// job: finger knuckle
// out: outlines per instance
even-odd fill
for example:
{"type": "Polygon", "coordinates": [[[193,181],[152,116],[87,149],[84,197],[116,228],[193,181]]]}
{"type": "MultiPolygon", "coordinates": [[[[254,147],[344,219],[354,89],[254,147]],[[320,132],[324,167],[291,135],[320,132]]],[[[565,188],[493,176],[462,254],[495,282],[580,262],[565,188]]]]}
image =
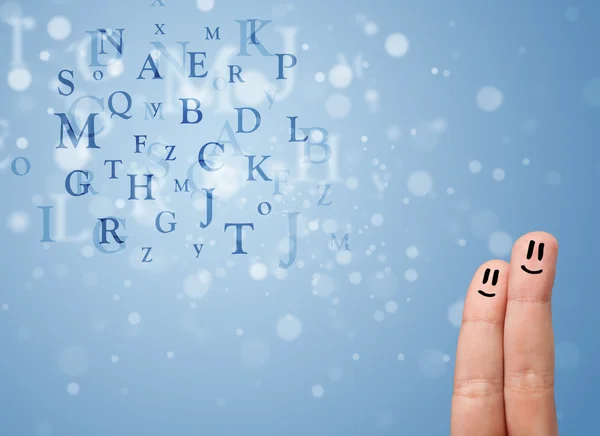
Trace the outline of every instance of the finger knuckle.
{"type": "Polygon", "coordinates": [[[502,394],[503,390],[503,387],[501,378],[495,377],[478,377],[476,378],[460,379],[456,380],[454,387],[454,395],[458,397],[471,398],[482,398],[502,394]]]}
{"type": "Polygon", "coordinates": [[[505,373],[504,380],[505,390],[518,394],[527,395],[538,395],[554,391],[554,375],[553,371],[544,371],[536,369],[528,369],[520,371],[505,373]]]}

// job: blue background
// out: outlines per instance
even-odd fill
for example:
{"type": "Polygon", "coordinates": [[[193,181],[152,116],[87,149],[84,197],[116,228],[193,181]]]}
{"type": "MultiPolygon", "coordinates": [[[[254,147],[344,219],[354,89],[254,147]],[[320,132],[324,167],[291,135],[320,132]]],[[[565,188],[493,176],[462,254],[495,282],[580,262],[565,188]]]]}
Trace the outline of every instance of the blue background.
{"type": "Polygon", "coordinates": [[[594,2],[465,0],[238,2],[166,0],[167,7],[150,7],[152,1],[24,1],[0,5],[0,117],[2,202],[0,312],[0,433],[4,435],[371,435],[448,435],[453,370],[462,299],[474,268],[491,257],[508,258],[510,243],[527,231],[544,230],[556,234],[560,249],[553,303],[556,346],[556,400],[561,434],[600,434],[598,388],[597,278],[596,185],[600,167],[597,148],[600,102],[600,5],[594,2]],[[234,107],[255,106],[263,115],[260,129],[238,137],[245,154],[272,154],[270,170],[286,168],[292,172],[285,196],[274,196],[272,182],[247,182],[247,164],[242,157],[224,156],[229,172],[213,181],[196,168],[199,187],[218,186],[214,222],[206,230],[197,227],[204,214],[201,198],[173,192],[173,177],[183,180],[202,143],[216,140],[226,119],[236,126],[234,107]],[[194,93],[177,82],[167,91],[165,81],[136,80],[152,42],[161,41],[178,53],[177,41],[190,41],[188,51],[206,51],[210,79],[189,82],[203,90],[203,122],[183,126],[177,99],[194,93]],[[77,95],[105,97],[120,89],[134,96],[133,119],[103,116],[100,150],[56,150],[61,122],[51,112],[66,112],[77,95]],[[298,116],[298,125],[324,127],[332,137],[335,178],[325,165],[313,165],[305,180],[298,180],[298,144],[289,144],[289,116],[298,116]],[[120,64],[99,83],[89,77],[89,30],[125,28],[125,50],[120,64]],[[251,49],[252,57],[238,57],[239,19],[273,19],[260,33],[260,40],[270,51],[295,53],[299,60],[287,81],[276,81],[276,60],[251,49]],[[112,255],[96,252],[90,234],[99,216],[127,218],[127,249],[112,255]],[[134,154],[134,134],[176,145],[178,158],[167,174],[144,154],[134,154]],[[160,202],[128,201],[128,174],[143,174],[146,166],[162,176],[160,202]],[[63,179],[71,169],[92,169],[98,194],[66,199],[63,179]],[[215,71],[230,62],[254,71],[252,81],[217,92],[212,87],[215,71]],[[287,212],[299,212],[298,259],[288,271],[276,268],[280,259],[286,259],[287,212]],[[222,232],[226,223],[253,222],[256,228],[244,238],[245,256],[233,255],[233,231],[222,232]],[[62,226],[67,232],[56,243],[41,244],[42,206],[53,206],[52,234],[62,226]],[[56,76],[61,69],[74,69],[76,93],[66,98],[58,95],[56,76]],[[161,235],[154,227],[155,215],[163,209],[177,212],[177,230],[161,235]],[[163,120],[144,120],[144,101],[173,101],[163,120]],[[403,56],[390,56],[385,39],[396,32],[405,35],[410,44],[403,56]],[[351,252],[333,252],[328,245],[332,230],[340,238],[348,231],[351,252]],[[9,165],[17,155],[29,158],[32,171],[19,178],[9,165]],[[123,159],[118,180],[110,180],[103,159],[123,159]],[[331,206],[318,206],[320,181],[331,183],[331,206]],[[10,22],[25,20],[29,25],[18,49],[10,22]],[[284,95],[269,108],[262,91],[275,87],[284,95]],[[205,26],[220,27],[221,41],[205,41],[205,26]],[[263,218],[255,209],[260,201],[270,201],[274,211],[263,218]],[[217,105],[204,100],[231,92],[230,101],[217,105]],[[142,264],[144,246],[153,246],[153,263],[142,264]],[[233,48],[229,60],[214,61],[227,45],[233,48]],[[166,23],[164,36],[155,35],[154,23],[166,23]],[[197,260],[192,243],[206,243],[197,260]],[[64,216],[56,215],[62,200],[64,216]]]}

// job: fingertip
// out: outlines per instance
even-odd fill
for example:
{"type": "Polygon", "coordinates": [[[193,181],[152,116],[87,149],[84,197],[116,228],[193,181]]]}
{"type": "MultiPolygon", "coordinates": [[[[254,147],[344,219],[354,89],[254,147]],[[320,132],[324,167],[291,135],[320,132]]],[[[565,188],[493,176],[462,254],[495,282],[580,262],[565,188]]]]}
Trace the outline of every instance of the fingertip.
{"type": "Polygon", "coordinates": [[[529,245],[532,240],[536,243],[544,243],[548,251],[556,253],[558,250],[558,242],[555,236],[550,233],[543,231],[533,231],[525,234],[518,238],[513,247],[513,253],[516,251],[527,251],[529,245]]]}
{"type": "Polygon", "coordinates": [[[479,266],[474,274],[469,287],[465,301],[465,307],[463,310],[463,322],[472,318],[478,320],[483,319],[502,324],[504,317],[505,304],[507,293],[509,266],[508,262],[500,259],[493,259],[485,262],[479,266]]]}
{"type": "Polygon", "coordinates": [[[485,262],[480,265],[476,270],[474,274],[472,279],[472,283],[477,282],[481,283],[481,282],[486,270],[489,269],[490,271],[499,270],[501,276],[505,275],[509,269],[509,262],[499,259],[493,259],[485,262]]]}
{"type": "Polygon", "coordinates": [[[552,234],[541,231],[534,231],[521,236],[515,243],[511,255],[511,281],[520,282],[520,287],[532,287],[534,282],[528,284],[522,281],[527,281],[536,280],[538,284],[534,285],[538,287],[543,284],[545,286],[551,286],[555,271],[558,253],[558,243],[556,238],[552,234]]]}
{"type": "Polygon", "coordinates": [[[506,270],[510,264],[506,261],[501,259],[493,259],[487,261],[480,266],[488,268],[487,267],[495,269],[504,270],[502,269],[506,270]]]}

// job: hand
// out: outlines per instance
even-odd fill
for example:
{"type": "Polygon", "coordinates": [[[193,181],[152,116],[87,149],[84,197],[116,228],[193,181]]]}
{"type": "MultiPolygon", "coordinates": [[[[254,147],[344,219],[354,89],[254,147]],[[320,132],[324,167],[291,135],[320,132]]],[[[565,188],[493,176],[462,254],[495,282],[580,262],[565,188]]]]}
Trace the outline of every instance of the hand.
{"type": "Polygon", "coordinates": [[[513,247],[510,263],[499,260],[486,261],[475,273],[466,296],[457,350],[451,420],[451,436],[558,436],[554,394],[554,341],[551,317],[551,296],[555,273],[558,247],[556,239],[548,233],[532,232],[521,237],[513,247]]]}

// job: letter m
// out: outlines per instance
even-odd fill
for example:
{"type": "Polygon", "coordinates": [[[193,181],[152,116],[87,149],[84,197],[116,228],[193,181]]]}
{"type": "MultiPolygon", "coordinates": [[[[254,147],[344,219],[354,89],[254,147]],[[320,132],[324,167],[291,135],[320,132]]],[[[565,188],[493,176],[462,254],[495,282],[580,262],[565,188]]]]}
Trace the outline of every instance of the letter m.
{"type": "Polygon", "coordinates": [[[341,241],[338,244],[336,235],[333,232],[329,235],[331,236],[330,243],[330,249],[333,251],[338,251],[342,248],[342,244],[344,246],[344,250],[350,251],[348,237],[349,239],[349,233],[346,233],[341,241]]]}
{"type": "Polygon", "coordinates": [[[174,191],[175,193],[184,191],[185,192],[189,192],[189,179],[186,179],[182,185],[178,179],[175,179],[175,189],[174,191]]]}
{"type": "Polygon", "coordinates": [[[95,144],[95,118],[99,113],[90,113],[84,125],[77,136],[69,119],[65,113],[55,113],[55,115],[59,117],[61,121],[60,142],[56,148],[68,148],[64,143],[64,133],[67,133],[74,148],[76,148],[81,140],[86,129],[88,130],[87,139],[88,137],[88,144],[86,148],[101,148],[95,144]]]}
{"type": "Polygon", "coordinates": [[[219,33],[220,27],[217,27],[212,33],[209,27],[205,27],[206,31],[206,36],[205,40],[211,40],[213,39],[220,40],[219,33]]]}

